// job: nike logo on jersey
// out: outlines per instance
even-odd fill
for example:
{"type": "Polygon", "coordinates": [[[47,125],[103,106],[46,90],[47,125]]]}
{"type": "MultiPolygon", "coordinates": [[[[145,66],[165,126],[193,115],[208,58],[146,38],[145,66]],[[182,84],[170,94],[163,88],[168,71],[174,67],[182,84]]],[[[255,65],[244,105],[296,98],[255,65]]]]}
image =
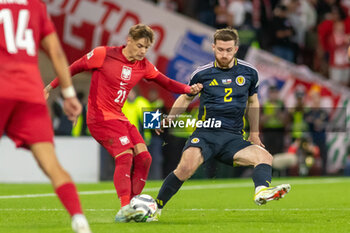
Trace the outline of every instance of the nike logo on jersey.
{"type": "Polygon", "coordinates": [[[217,83],[216,79],[213,79],[211,83],[210,82],[209,86],[217,86],[218,85],[218,81],[217,83]]]}

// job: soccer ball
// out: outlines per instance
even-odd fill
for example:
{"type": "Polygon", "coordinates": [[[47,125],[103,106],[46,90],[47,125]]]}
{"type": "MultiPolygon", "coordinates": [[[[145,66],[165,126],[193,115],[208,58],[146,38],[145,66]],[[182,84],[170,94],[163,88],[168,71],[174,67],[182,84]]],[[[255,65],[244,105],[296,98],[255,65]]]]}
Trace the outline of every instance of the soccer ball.
{"type": "Polygon", "coordinates": [[[157,205],[154,199],[149,195],[145,194],[141,194],[136,196],[131,199],[130,204],[131,207],[137,210],[141,210],[144,213],[142,218],[138,219],[135,219],[136,222],[145,222],[148,218],[153,216],[157,210],[157,205]]]}

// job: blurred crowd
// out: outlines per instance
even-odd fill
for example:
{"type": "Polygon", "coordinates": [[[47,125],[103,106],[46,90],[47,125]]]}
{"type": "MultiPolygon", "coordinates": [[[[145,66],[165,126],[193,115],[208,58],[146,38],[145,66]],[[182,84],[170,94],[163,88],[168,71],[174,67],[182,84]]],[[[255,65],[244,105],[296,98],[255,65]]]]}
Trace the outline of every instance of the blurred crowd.
{"type": "MultiPolygon", "coordinates": [[[[350,32],[350,0],[221,0],[155,0],[151,2],[162,8],[188,16],[214,28],[220,28],[231,26],[239,30],[241,45],[237,56],[243,59],[249,46],[257,46],[293,63],[306,65],[312,70],[340,84],[350,86],[350,68],[347,54],[350,32]]],[[[270,86],[267,100],[261,104],[261,137],[266,148],[275,157],[273,166],[275,175],[280,176],[290,175],[294,176],[327,175],[327,157],[326,128],[329,117],[329,111],[320,107],[320,88],[314,85],[308,93],[301,89],[295,92],[295,107],[286,109],[280,97],[279,89],[275,86],[270,86]],[[310,100],[311,106],[305,106],[305,98],[310,100]]],[[[165,112],[163,100],[159,96],[156,89],[150,89],[147,98],[140,96],[137,88],[130,93],[123,109],[124,113],[133,124],[137,126],[143,136],[153,158],[152,166],[149,175],[149,179],[162,179],[175,168],[180,158],[182,149],[191,132],[172,130],[167,130],[164,135],[158,136],[152,131],[143,130],[143,110],[161,109],[165,112]]],[[[54,116],[54,126],[56,135],[89,136],[85,121],[86,108],[74,127],[66,118],[62,111],[62,98],[57,98],[52,107],[54,116]]],[[[232,169],[221,169],[221,165],[213,161],[208,161],[193,177],[233,177],[250,175],[251,170],[238,168],[232,169]]],[[[101,180],[107,180],[112,178],[114,169],[113,159],[101,148],[101,180]]],[[[85,96],[80,92],[79,98],[85,106],[85,96]]],[[[345,173],[350,175],[350,157],[349,166],[345,173]]],[[[196,115],[194,111],[189,110],[188,114],[196,115]]]]}
{"type": "MultiPolygon", "coordinates": [[[[261,104],[260,115],[260,135],[263,143],[268,151],[275,157],[273,166],[276,176],[322,176],[327,175],[327,154],[326,133],[329,122],[329,111],[321,107],[320,86],[314,85],[307,93],[302,88],[295,91],[295,106],[287,109],[280,97],[280,92],[277,86],[270,86],[268,90],[268,98],[261,104]],[[305,98],[309,99],[310,104],[306,106],[305,98]]],[[[162,113],[166,113],[170,110],[165,108],[163,99],[159,97],[158,89],[150,89],[146,99],[140,94],[137,86],[130,93],[122,111],[134,125],[138,128],[146,143],[153,159],[149,175],[149,179],[163,179],[175,168],[179,161],[183,146],[194,129],[184,129],[172,128],[166,129],[164,134],[156,136],[155,131],[143,128],[143,112],[161,110],[162,113]]],[[[85,120],[86,108],[74,126],[62,112],[62,101],[60,97],[52,104],[54,123],[54,128],[56,135],[61,135],[77,137],[82,136],[90,136],[85,120]]],[[[248,168],[224,168],[214,160],[206,163],[193,177],[197,178],[230,177],[249,176],[252,170],[248,168]]],[[[101,180],[112,180],[114,168],[113,158],[101,146],[101,180]]],[[[196,118],[198,113],[196,101],[190,107],[184,115],[196,118]]],[[[86,105],[83,94],[79,93],[79,98],[85,107],[86,105]]],[[[244,131],[249,132],[247,124],[244,131]]]]}
{"type": "Polygon", "coordinates": [[[214,28],[220,28],[231,26],[239,30],[241,41],[240,53],[238,55],[239,58],[244,58],[246,47],[252,44],[270,52],[277,56],[294,63],[307,65],[311,69],[336,82],[349,86],[350,84],[350,69],[347,54],[347,48],[349,44],[350,30],[350,0],[185,0],[145,0],[152,2],[162,8],[188,16],[214,28]]]}

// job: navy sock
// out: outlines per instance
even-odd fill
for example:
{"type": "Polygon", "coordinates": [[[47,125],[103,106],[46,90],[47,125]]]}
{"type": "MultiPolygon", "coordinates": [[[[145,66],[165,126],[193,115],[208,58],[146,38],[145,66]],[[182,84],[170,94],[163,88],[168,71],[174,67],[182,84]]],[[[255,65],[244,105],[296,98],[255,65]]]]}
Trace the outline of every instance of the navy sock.
{"type": "Polygon", "coordinates": [[[253,171],[253,176],[252,176],[255,187],[262,186],[270,187],[272,172],[272,168],[270,165],[266,164],[260,164],[256,166],[253,171]]]}
{"type": "Polygon", "coordinates": [[[175,175],[174,172],[171,172],[165,179],[159,192],[156,200],[158,207],[158,208],[162,209],[165,205],[171,198],[180,188],[184,182],[184,181],[179,180],[175,175]]]}

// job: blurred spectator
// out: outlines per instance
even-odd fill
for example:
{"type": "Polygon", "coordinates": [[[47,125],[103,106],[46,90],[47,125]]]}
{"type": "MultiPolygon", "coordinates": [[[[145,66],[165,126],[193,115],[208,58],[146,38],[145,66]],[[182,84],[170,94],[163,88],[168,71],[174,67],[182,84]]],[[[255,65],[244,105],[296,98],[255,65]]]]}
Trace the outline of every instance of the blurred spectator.
{"type": "Polygon", "coordinates": [[[83,108],[82,112],[76,121],[72,128],[71,135],[74,137],[85,136],[90,135],[87,125],[86,121],[87,107],[84,101],[85,96],[83,92],[79,91],[81,92],[77,92],[77,97],[80,102],[81,103],[83,108]]]}
{"type": "Polygon", "coordinates": [[[229,16],[228,19],[229,20],[228,24],[236,29],[240,29],[242,27],[245,22],[247,11],[249,10],[246,8],[250,6],[245,3],[248,1],[242,0],[229,0],[229,3],[227,8],[228,16],[229,16]]]}
{"type": "Polygon", "coordinates": [[[330,38],[329,45],[330,52],[329,63],[330,67],[329,68],[329,73],[330,79],[338,83],[346,86],[350,84],[350,66],[348,60],[347,53],[347,49],[349,42],[350,36],[350,32],[345,32],[345,25],[343,21],[334,22],[333,28],[333,32],[330,38]]]}
{"type": "Polygon", "coordinates": [[[316,175],[320,175],[321,166],[320,163],[320,149],[314,144],[312,142],[311,138],[305,136],[305,135],[301,138],[299,138],[292,143],[288,150],[289,155],[293,154],[297,156],[297,163],[293,166],[289,167],[289,175],[299,176],[316,175]]]}
{"type": "Polygon", "coordinates": [[[315,54],[316,46],[315,40],[317,40],[316,24],[317,18],[317,13],[315,7],[312,2],[314,0],[291,0],[287,6],[290,13],[289,18],[292,25],[296,32],[292,40],[294,42],[298,45],[299,51],[297,57],[297,64],[304,64],[307,62],[308,67],[312,67],[313,63],[313,58],[315,54]]]}
{"type": "Polygon", "coordinates": [[[305,115],[305,119],[308,124],[310,135],[314,144],[317,145],[320,150],[320,154],[322,161],[322,175],[327,175],[327,153],[328,151],[326,143],[326,129],[329,119],[328,112],[321,107],[321,102],[320,87],[316,85],[311,87],[309,92],[309,96],[311,100],[311,108],[307,111],[305,115]]]}
{"type": "Polygon", "coordinates": [[[290,22],[288,18],[289,14],[288,9],[286,5],[277,5],[274,10],[274,14],[273,21],[271,27],[271,34],[272,38],[271,43],[271,50],[273,54],[286,60],[291,62],[295,62],[295,58],[297,49],[297,45],[292,42],[292,38],[295,34],[295,31],[290,22]]]}
{"type": "Polygon", "coordinates": [[[232,26],[229,24],[228,23],[229,19],[229,15],[227,10],[228,6],[228,0],[216,0],[216,4],[215,9],[214,11],[216,16],[215,23],[215,27],[218,29],[225,28],[229,25],[232,26]]]}
{"type": "Polygon", "coordinates": [[[242,0],[230,0],[230,4],[228,7],[229,15],[231,19],[230,22],[234,28],[239,29],[240,44],[239,49],[236,55],[236,57],[240,59],[244,59],[246,54],[251,46],[254,44],[257,47],[259,47],[259,44],[257,40],[257,30],[253,29],[252,18],[252,4],[250,1],[242,0]]]}
{"type": "Polygon", "coordinates": [[[70,136],[72,131],[72,123],[63,112],[63,98],[61,94],[60,94],[54,101],[52,105],[53,112],[53,116],[54,120],[53,119],[54,131],[55,135],[62,136],[70,136]]]}
{"type": "Polygon", "coordinates": [[[216,5],[216,0],[197,0],[197,6],[196,4],[197,13],[199,21],[209,26],[215,27],[215,14],[214,9],[216,5]]]}
{"type": "Polygon", "coordinates": [[[194,18],[196,18],[196,10],[197,0],[182,0],[181,3],[181,7],[180,12],[181,12],[187,16],[194,18]]]}
{"type": "MultiPolygon", "coordinates": [[[[162,149],[163,140],[161,136],[156,134],[154,130],[151,131],[152,135],[152,136],[148,149],[152,157],[152,162],[149,173],[148,178],[148,179],[159,180],[163,178],[163,147],[162,149]]],[[[148,99],[149,99],[152,111],[160,110],[163,114],[165,111],[164,106],[164,102],[159,96],[157,89],[150,89],[148,99]]]]}
{"type": "Polygon", "coordinates": [[[296,102],[294,108],[290,108],[288,118],[289,124],[289,129],[291,133],[291,138],[293,142],[297,139],[299,139],[303,137],[305,132],[307,132],[308,126],[306,122],[304,117],[305,117],[306,108],[304,103],[305,91],[305,87],[303,86],[297,86],[295,92],[295,96],[296,102]]]}
{"type": "Polygon", "coordinates": [[[52,112],[52,114],[53,128],[56,136],[56,134],[60,124],[60,119],[63,113],[63,99],[61,93],[57,98],[53,100],[53,102],[51,106],[52,112]]]}
{"type": "Polygon", "coordinates": [[[72,136],[76,137],[89,135],[89,132],[87,128],[86,121],[86,112],[87,114],[86,104],[84,104],[84,92],[80,91],[76,93],[78,99],[81,103],[83,107],[82,113],[81,114],[77,119],[73,126],[73,124],[72,123],[63,112],[63,99],[61,94],[56,98],[52,104],[53,120],[53,124],[55,135],[60,136],[72,136]]]}
{"type": "Polygon", "coordinates": [[[320,158],[319,154],[320,150],[316,145],[312,143],[311,139],[307,137],[303,137],[294,141],[289,147],[286,153],[282,153],[274,154],[274,158],[272,166],[274,169],[285,175],[299,176],[316,175],[320,175],[321,165],[320,158]]]}
{"type": "Polygon", "coordinates": [[[350,0],[340,0],[340,4],[347,16],[350,16],[350,0]]]}
{"type": "Polygon", "coordinates": [[[319,42],[318,57],[318,66],[321,72],[325,75],[327,75],[327,62],[329,65],[329,75],[330,79],[342,84],[349,84],[349,77],[350,73],[347,55],[347,48],[350,32],[350,20],[339,6],[333,6],[329,19],[322,21],[318,28],[318,38],[319,42]],[[322,70],[321,67],[326,67],[326,69],[322,70]]]}
{"type": "Polygon", "coordinates": [[[158,0],[157,5],[162,8],[169,11],[176,12],[180,9],[179,8],[177,1],[173,0],[158,0]]]}
{"type": "Polygon", "coordinates": [[[316,4],[317,14],[318,14],[317,23],[318,24],[323,21],[325,20],[329,20],[332,16],[331,15],[332,7],[336,5],[339,6],[338,2],[340,1],[338,0],[318,0],[316,4]]]}
{"type": "Polygon", "coordinates": [[[270,45],[271,41],[270,34],[270,29],[273,18],[273,10],[279,1],[280,0],[252,0],[253,11],[252,16],[252,22],[253,26],[257,31],[257,35],[259,44],[262,49],[268,49],[270,45]]]}
{"type": "Polygon", "coordinates": [[[151,110],[151,105],[149,101],[145,98],[144,97],[139,95],[138,89],[139,88],[135,87],[129,92],[129,94],[122,109],[122,111],[126,117],[127,117],[131,124],[135,125],[138,130],[142,136],[147,146],[148,144],[149,146],[151,139],[151,131],[149,130],[144,130],[143,127],[143,111],[147,111],[151,110]]]}
{"type": "Polygon", "coordinates": [[[284,105],[283,101],[279,97],[279,89],[275,86],[271,86],[269,89],[268,97],[267,101],[263,104],[262,108],[261,121],[261,125],[263,137],[263,143],[268,151],[272,154],[280,153],[284,151],[284,139],[286,118],[286,114],[284,105]]]}
{"type": "Polygon", "coordinates": [[[344,170],[344,175],[346,176],[350,176],[350,155],[348,155],[346,159],[344,170]]]}
{"type": "Polygon", "coordinates": [[[281,153],[273,154],[273,163],[272,161],[273,174],[278,176],[284,176],[288,175],[287,172],[289,168],[296,167],[298,164],[298,157],[296,153],[292,152],[284,152],[286,153],[281,153]],[[276,170],[278,173],[276,175],[276,170]]]}

